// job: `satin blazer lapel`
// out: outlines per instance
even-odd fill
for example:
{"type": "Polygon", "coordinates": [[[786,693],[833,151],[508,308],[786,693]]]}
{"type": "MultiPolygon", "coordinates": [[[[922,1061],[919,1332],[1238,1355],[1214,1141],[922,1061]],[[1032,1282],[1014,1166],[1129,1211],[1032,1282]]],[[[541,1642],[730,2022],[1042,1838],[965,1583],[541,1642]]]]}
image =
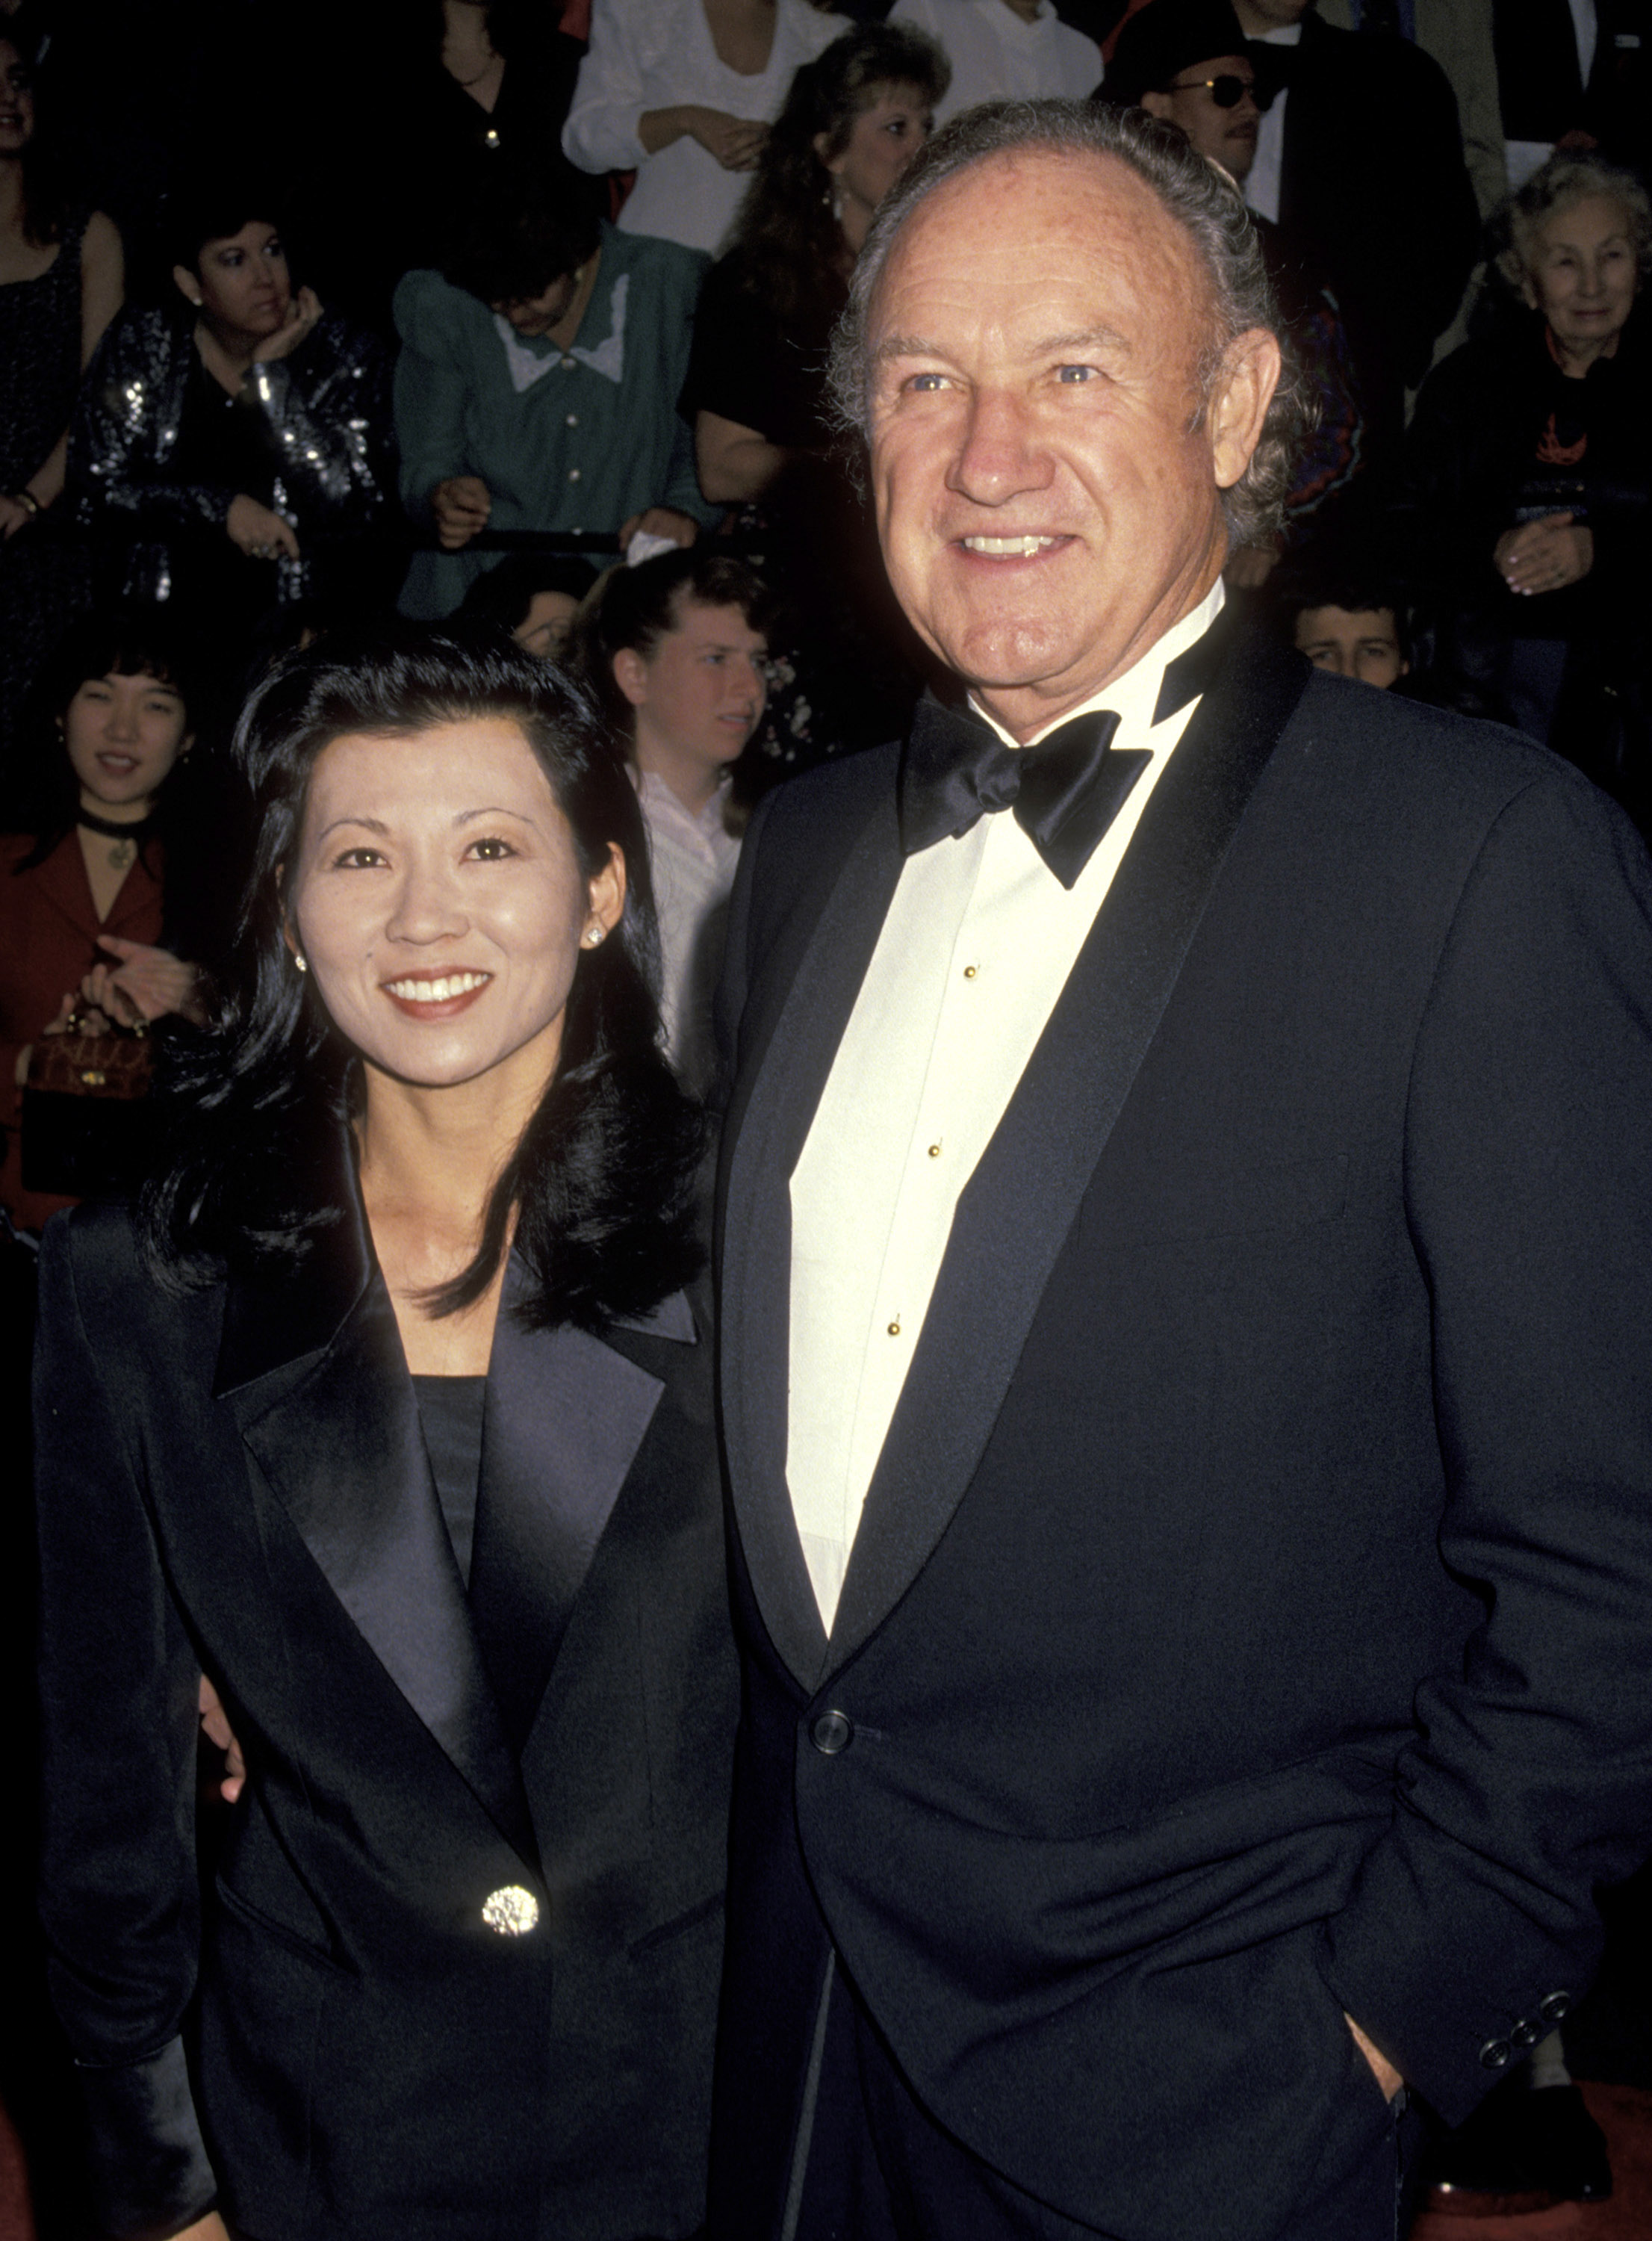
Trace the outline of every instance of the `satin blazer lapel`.
{"type": "Polygon", "coordinates": [[[789,1184],[899,880],[902,861],[893,785],[853,840],[812,932],[764,966],[742,1020],[743,1074],[752,1084],[744,1106],[732,1108],[727,1124],[737,1130],[726,1194],[719,1294],[721,1412],[732,1497],[754,1593],[774,1647],[798,1679],[812,1689],[826,1655],[826,1635],[799,1542],[786,1484],[790,1234],[789,1184]]]}
{"type": "Polygon", "coordinates": [[[530,1863],[537,1858],[528,1806],[503,1719],[484,1665],[434,1485],[395,1317],[353,1190],[347,1182],[336,1202],[347,1209],[292,1280],[265,1284],[231,1282],[215,1390],[227,1400],[245,1443],[331,1589],[376,1656],[505,1836],[530,1863]]]}
{"type": "MultiPolygon", "coordinates": [[[[470,1584],[470,1607],[487,1670],[501,1703],[510,1738],[518,1750],[531,1730],[576,1602],[604,1530],[664,1391],[662,1381],[626,1356],[618,1332],[612,1343],[568,1326],[539,1332],[525,1328],[510,1308],[523,1295],[524,1278],[513,1261],[494,1335],[484,1422],[482,1464],[470,1584]]],[[[696,1333],[686,1300],[676,1294],[647,1325],[654,1334],[693,1342],[696,1333]]]]}
{"type": "Polygon", "coordinates": [[[1225,680],[1206,693],[1154,793],[1055,1009],[988,1149],[962,1195],[914,1359],[869,1490],[834,1621],[827,1669],[839,1667],[882,1622],[932,1554],[977,1468],[1056,1260],[1168,1001],[1247,803],[1310,673],[1305,662],[1250,640],[1237,646],[1225,680]]]}

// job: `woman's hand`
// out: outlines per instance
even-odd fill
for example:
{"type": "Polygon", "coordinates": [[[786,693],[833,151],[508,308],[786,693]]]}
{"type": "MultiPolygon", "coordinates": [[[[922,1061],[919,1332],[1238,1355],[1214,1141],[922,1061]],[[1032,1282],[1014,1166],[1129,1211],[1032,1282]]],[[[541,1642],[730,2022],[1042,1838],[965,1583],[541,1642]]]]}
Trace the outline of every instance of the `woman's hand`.
{"type": "Polygon", "coordinates": [[[257,351],[256,363],[266,363],[284,358],[305,341],[321,316],[322,307],[313,290],[306,286],[300,289],[293,299],[287,321],[257,351]]]}
{"type": "Polygon", "coordinates": [[[1521,596],[1535,596],[1565,587],[1581,580],[1592,568],[1594,554],[1592,530],[1576,523],[1570,512],[1543,517],[1505,532],[1494,549],[1493,562],[1512,591],[1521,596]]]}
{"type": "Polygon", "coordinates": [[[11,537],[28,525],[43,508],[37,505],[33,511],[21,499],[9,493],[0,493],[0,542],[9,541],[11,537]]]}
{"type": "Polygon", "coordinates": [[[227,1803],[235,1803],[241,1792],[247,1775],[244,1754],[212,1682],[203,1674],[199,1682],[198,1704],[201,1727],[209,1740],[225,1755],[225,1772],[219,1784],[220,1794],[227,1803]]]}
{"type": "Polygon", "coordinates": [[[653,154],[684,136],[693,137],[723,168],[738,172],[755,170],[769,131],[766,124],[746,120],[703,104],[680,104],[645,112],[639,118],[638,135],[645,151],[653,154]]]}
{"type": "Polygon", "coordinates": [[[173,2237],[173,2241],[230,2241],[229,2231],[216,2210],[173,2237]]]}
{"type": "Polygon", "coordinates": [[[491,494],[480,477],[463,475],[445,478],[431,492],[431,507],[440,545],[444,551],[458,551],[485,526],[491,512],[491,494]]]}
{"type": "Polygon", "coordinates": [[[247,556],[264,559],[274,559],[279,554],[296,561],[300,556],[295,528],[285,518],[245,494],[238,494],[231,500],[225,519],[225,530],[233,543],[247,556]]]}
{"type": "Polygon", "coordinates": [[[98,936],[98,945],[119,960],[114,967],[99,961],[84,977],[81,988],[82,998],[127,1027],[147,1022],[176,1013],[199,1026],[205,1013],[200,1000],[202,977],[197,969],[165,949],[106,934],[98,936]]]}

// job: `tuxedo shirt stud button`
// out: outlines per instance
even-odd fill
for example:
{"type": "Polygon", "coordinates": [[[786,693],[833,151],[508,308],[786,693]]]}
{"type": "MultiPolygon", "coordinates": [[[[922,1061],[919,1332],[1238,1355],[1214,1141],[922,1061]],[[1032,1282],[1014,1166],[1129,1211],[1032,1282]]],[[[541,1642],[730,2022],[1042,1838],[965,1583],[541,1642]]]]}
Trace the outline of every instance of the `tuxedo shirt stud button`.
{"type": "Polygon", "coordinates": [[[1512,2049],[1508,2039],[1495,2037],[1487,2040],[1479,2050],[1479,2060],[1481,2065],[1489,2070],[1498,2070],[1507,2065],[1511,2057],[1512,2049]]]}
{"type": "Polygon", "coordinates": [[[853,1727],[847,1716],[839,1710],[832,1709],[819,1716],[812,1725],[811,1735],[814,1748],[824,1756],[836,1756],[848,1747],[853,1737],[853,1727]]]}
{"type": "Polygon", "coordinates": [[[1539,2004],[1538,2014],[1543,2023],[1552,2027],[1560,2024],[1569,2011],[1573,2004],[1572,1996],[1566,1990],[1557,1990],[1543,1999],[1539,2004]]]}
{"type": "Polygon", "coordinates": [[[489,1894],[482,1905],[481,1915],[485,1924],[503,1937],[521,1937],[532,1931],[537,1925],[539,1911],[538,1902],[532,1892],[519,1886],[503,1886],[489,1894]]]}
{"type": "Polygon", "coordinates": [[[1524,2052],[1535,2046],[1544,2035],[1542,2024],[1523,2018],[1508,2033],[1510,2045],[1518,2051],[1524,2052]]]}

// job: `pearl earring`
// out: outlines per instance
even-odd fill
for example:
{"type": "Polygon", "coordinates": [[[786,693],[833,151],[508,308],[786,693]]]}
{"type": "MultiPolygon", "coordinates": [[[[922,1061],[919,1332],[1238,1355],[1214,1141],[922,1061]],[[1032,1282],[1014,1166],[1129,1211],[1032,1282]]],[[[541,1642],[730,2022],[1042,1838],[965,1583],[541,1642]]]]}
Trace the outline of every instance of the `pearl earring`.
{"type": "Polygon", "coordinates": [[[595,923],[588,929],[585,938],[586,945],[592,947],[599,946],[605,938],[605,929],[599,923],[595,923]]]}
{"type": "Polygon", "coordinates": [[[296,951],[292,953],[294,965],[298,973],[307,973],[308,967],[306,960],[303,954],[296,951]]]}

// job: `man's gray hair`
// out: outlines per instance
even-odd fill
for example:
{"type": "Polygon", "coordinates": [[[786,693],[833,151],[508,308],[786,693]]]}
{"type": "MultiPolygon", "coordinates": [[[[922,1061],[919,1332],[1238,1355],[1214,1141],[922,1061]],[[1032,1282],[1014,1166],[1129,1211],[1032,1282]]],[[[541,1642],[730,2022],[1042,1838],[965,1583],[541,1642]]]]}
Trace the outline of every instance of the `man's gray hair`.
{"type": "Polygon", "coordinates": [[[1057,99],[988,102],[963,111],[930,141],[879,207],[851,279],[849,298],[833,336],[829,370],[830,391],[842,425],[866,437],[869,417],[868,324],[870,310],[895,240],[914,211],[943,184],[988,157],[1030,151],[1114,157],[1128,165],[1154,192],[1168,215],[1189,234],[1210,284],[1212,331],[1196,373],[1202,404],[1207,405],[1228,345],[1247,329],[1267,328],[1280,338],[1285,364],[1255,452],[1239,483],[1221,494],[1231,546],[1262,541],[1276,528],[1293,479],[1298,445],[1308,423],[1304,384],[1281,323],[1254,226],[1237,186],[1226,172],[1195,152],[1181,131],[1136,109],[1126,111],[1057,99]]]}

